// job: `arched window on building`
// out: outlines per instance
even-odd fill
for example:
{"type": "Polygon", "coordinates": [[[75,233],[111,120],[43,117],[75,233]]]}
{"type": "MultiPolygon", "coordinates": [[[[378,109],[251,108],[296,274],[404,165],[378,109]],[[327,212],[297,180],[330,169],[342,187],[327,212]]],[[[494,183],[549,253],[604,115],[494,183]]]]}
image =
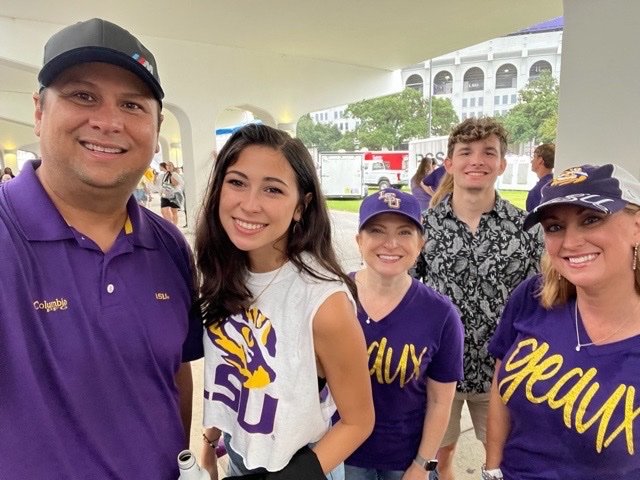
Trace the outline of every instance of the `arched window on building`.
{"type": "Polygon", "coordinates": [[[466,71],[464,75],[463,86],[463,91],[466,92],[482,90],[484,89],[484,73],[480,68],[476,67],[472,67],[466,71]]]}
{"type": "Polygon", "coordinates": [[[441,71],[436,74],[433,81],[434,82],[433,91],[433,95],[446,94],[452,94],[453,77],[450,72],[445,70],[446,71],[441,71]]]}
{"type": "Polygon", "coordinates": [[[496,89],[509,88],[517,88],[517,68],[512,64],[508,63],[499,67],[496,73],[496,82],[495,87],[496,89]]]}
{"type": "Polygon", "coordinates": [[[423,79],[420,75],[416,74],[411,74],[407,79],[404,85],[408,88],[412,88],[418,91],[422,94],[423,92],[424,87],[424,83],[423,79]]]}
{"type": "Polygon", "coordinates": [[[531,67],[529,71],[529,81],[535,80],[539,77],[542,72],[547,71],[552,74],[552,68],[550,63],[543,60],[541,60],[534,63],[531,67]]]}

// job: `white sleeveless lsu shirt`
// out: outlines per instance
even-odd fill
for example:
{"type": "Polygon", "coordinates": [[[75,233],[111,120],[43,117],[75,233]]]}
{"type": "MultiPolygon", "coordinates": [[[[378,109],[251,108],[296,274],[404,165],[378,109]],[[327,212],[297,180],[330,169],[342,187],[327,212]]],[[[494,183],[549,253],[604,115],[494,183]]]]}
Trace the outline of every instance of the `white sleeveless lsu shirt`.
{"type": "MultiPolygon", "coordinates": [[[[262,467],[270,471],[278,471],[286,466],[295,452],[307,444],[318,441],[330,427],[335,404],[326,389],[319,393],[313,340],[312,321],[319,307],[332,293],[343,292],[353,301],[346,285],[340,280],[333,281],[319,280],[299,271],[293,263],[289,262],[278,271],[257,274],[249,273],[247,285],[257,302],[244,312],[229,316],[221,326],[206,328],[204,336],[205,363],[204,382],[204,428],[215,427],[231,435],[231,448],[243,457],[247,469],[262,467]]],[[[334,278],[318,266],[308,254],[302,259],[323,275],[334,278]]]]}

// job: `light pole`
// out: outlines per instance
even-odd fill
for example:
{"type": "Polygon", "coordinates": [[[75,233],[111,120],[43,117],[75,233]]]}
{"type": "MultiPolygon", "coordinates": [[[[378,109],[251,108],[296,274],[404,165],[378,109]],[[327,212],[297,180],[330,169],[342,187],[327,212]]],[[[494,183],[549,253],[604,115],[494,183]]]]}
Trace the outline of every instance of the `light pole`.
{"type": "Polygon", "coordinates": [[[432,131],[432,97],[433,93],[432,78],[432,59],[429,59],[429,83],[428,88],[429,86],[428,105],[428,126],[427,137],[431,137],[432,131]]]}

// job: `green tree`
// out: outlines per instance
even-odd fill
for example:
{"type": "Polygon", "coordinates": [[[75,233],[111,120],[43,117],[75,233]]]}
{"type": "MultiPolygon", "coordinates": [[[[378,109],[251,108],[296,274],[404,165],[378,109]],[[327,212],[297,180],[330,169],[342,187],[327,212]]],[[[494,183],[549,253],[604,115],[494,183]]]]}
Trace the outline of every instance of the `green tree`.
{"type": "Polygon", "coordinates": [[[519,101],[507,114],[504,118],[504,124],[510,134],[512,141],[517,143],[536,142],[555,142],[557,126],[558,95],[559,89],[557,80],[548,72],[543,72],[540,76],[528,83],[526,87],[519,92],[519,101]]]}
{"type": "Polygon", "coordinates": [[[356,150],[360,147],[359,142],[356,135],[356,132],[348,131],[343,134],[341,139],[336,142],[333,146],[334,150],[341,150],[352,151],[356,150]]]}
{"type": "Polygon", "coordinates": [[[403,143],[415,138],[422,138],[426,136],[427,126],[427,105],[420,92],[411,88],[406,88],[402,92],[382,97],[360,101],[349,105],[346,112],[349,117],[359,119],[360,123],[357,129],[356,134],[360,147],[376,150],[385,148],[390,149],[396,149],[403,143]]]}
{"type": "Polygon", "coordinates": [[[436,136],[440,136],[449,135],[453,126],[457,125],[459,123],[459,119],[449,98],[433,96],[431,98],[431,112],[432,116],[431,135],[436,136]]]}
{"type": "Polygon", "coordinates": [[[307,147],[316,147],[321,151],[327,151],[336,149],[335,144],[341,140],[342,134],[336,125],[323,124],[319,123],[314,123],[309,114],[301,117],[297,124],[296,135],[307,147]]]}

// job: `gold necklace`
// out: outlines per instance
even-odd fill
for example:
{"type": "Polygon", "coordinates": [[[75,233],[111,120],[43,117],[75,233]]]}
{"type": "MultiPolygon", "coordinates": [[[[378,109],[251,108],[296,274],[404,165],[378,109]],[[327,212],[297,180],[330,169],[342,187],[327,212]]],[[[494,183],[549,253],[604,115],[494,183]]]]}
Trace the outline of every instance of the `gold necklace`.
{"type": "Polygon", "coordinates": [[[252,301],[252,304],[256,305],[259,299],[273,283],[278,276],[280,272],[283,268],[287,261],[285,261],[277,270],[276,272],[266,285],[260,292],[252,301]]]}
{"type": "MultiPolygon", "coordinates": [[[[578,353],[582,347],[597,345],[604,342],[620,332],[630,321],[634,316],[632,315],[628,317],[626,321],[621,324],[618,328],[602,338],[588,343],[581,343],[580,338],[578,326],[578,309],[577,300],[576,298],[574,313],[575,326],[576,336],[576,345],[575,349],[578,353]]],[[[634,314],[637,309],[637,305],[634,310],[634,314]]]]}

